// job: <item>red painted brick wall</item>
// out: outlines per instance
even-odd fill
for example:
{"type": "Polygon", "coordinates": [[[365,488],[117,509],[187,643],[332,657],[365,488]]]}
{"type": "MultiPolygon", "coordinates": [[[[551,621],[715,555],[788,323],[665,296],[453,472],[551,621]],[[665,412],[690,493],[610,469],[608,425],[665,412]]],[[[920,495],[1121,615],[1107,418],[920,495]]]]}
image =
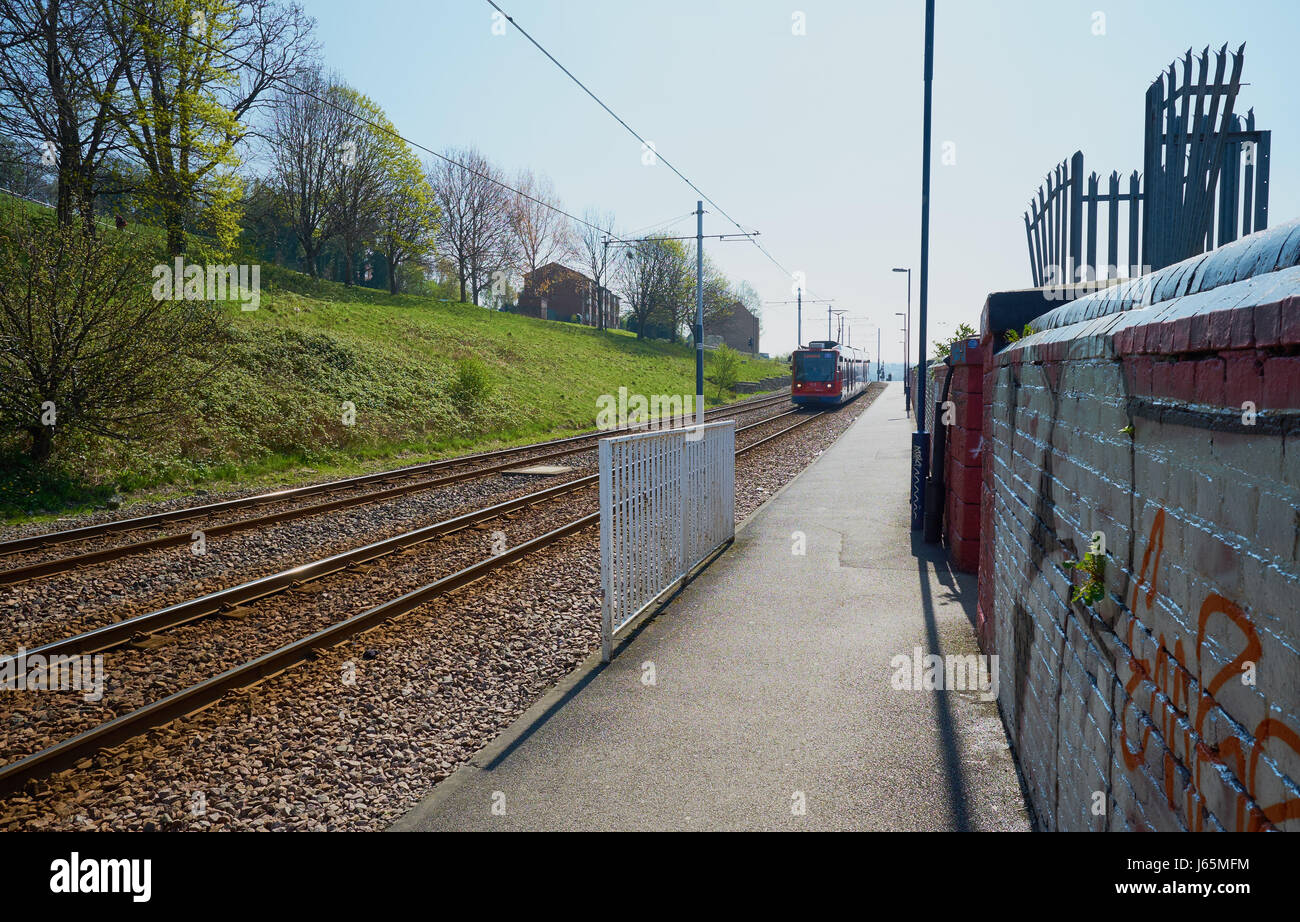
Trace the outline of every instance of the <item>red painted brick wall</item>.
{"type": "Polygon", "coordinates": [[[945,456],[945,538],[953,565],[959,570],[972,573],[978,571],[980,541],[984,404],[983,391],[983,368],[985,351],[975,339],[958,344],[953,350],[949,396],[951,415],[946,424],[947,439],[945,456]]]}

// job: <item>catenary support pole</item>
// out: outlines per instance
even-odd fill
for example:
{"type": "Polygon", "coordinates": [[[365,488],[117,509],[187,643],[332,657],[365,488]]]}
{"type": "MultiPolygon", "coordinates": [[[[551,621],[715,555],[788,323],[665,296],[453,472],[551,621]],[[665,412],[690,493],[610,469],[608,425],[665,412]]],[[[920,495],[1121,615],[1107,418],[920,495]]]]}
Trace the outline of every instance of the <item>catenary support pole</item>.
{"type": "Polygon", "coordinates": [[[697,312],[695,329],[696,351],[696,407],[697,425],[704,425],[704,356],[703,323],[703,214],[702,201],[697,201],[697,284],[696,289],[697,312]]]}

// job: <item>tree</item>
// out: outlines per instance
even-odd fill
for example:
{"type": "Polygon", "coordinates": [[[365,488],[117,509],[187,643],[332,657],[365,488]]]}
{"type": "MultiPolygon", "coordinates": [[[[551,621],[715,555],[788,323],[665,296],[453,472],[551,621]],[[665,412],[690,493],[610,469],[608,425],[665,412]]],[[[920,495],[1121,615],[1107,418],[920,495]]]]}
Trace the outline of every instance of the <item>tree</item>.
{"type": "Polygon", "coordinates": [[[300,243],[293,216],[274,176],[264,178],[254,177],[246,190],[241,207],[241,241],[256,258],[264,262],[303,268],[300,243]]]}
{"type": "Polygon", "coordinates": [[[126,69],[126,58],[135,52],[134,39],[120,45],[111,40],[100,0],[0,0],[0,116],[9,132],[36,145],[37,156],[57,174],[56,215],[62,225],[80,219],[88,229],[92,229],[94,196],[101,191],[101,172],[105,158],[120,145],[120,132],[112,107],[126,69]]]}
{"type": "Polygon", "coordinates": [[[102,0],[108,30],[123,60],[124,97],[116,107],[117,121],[148,174],[140,194],[159,208],[166,231],[168,252],[177,256],[186,250],[188,235],[198,223],[224,247],[232,246],[239,227],[236,209],[240,187],[235,171],[239,163],[235,148],[247,132],[241,122],[272,85],[296,75],[317,50],[309,38],[313,23],[292,0],[102,0]]]}
{"type": "Polygon", "coordinates": [[[142,281],[156,257],[138,250],[129,234],[90,235],[78,221],[66,226],[16,208],[1,218],[5,231],[0,234],[0,428],[28,435],[30,457],[40,464],[51,456],[57,435],[80,431],[121,439],[138,436],[174,405],[171,395],[191,389],[202,375],[197,364],[178,362],[178,357],[202,348],[219,329],[219,307],[203,302],[155,299],[142,281]]]}
{"type": "Polygon", "coordinates": [[[55,184],[50,181],[53,177],[52,168],[42,163],[41,156],[27,143],[8,137],[0,136],[0,186],[18,195],[53,205],[56,195],[55,184]]]}
{"type": "Polygon", "coordinates": [[[722,399],[723,390],[732,391],[738,381],[742,361],[740,353],[725,345],[720,345],[710,356],[708,366],[707,381],[717,386],[718,390],[718,400],[722,399]]]}
{"type": "Polygon", "coordinates": [[[618,263],[616,275],[636,328],[637,338],[645,338],[647,327],[654,322],[662,323],[666,326],[673,322],[673,309],[670,305],[683,297],[687,275],[685,270],[686,252],[681,242],[660,236],[653,236],[637,241],[626,249],[618,263]]]}
{"type": "Polygon", "coordinates": [[[419,161],[403,142],[401,153],[393,158],[386,168],[386,189],[381,205],[377,246],[384,255],[387,265],[390,294],[399,292],[399,267],[408,262],[421,260],[432,253],[439,224],[439,212],[434,191],[423,174],[419,161]]]}
{"type": "MultiPolygon", "coordinates": [[[[709,328],[729,315],[738,299],[727,278],[706,253],[704,262],[703,310],[706,335],[709,328]]],[[[679,306],[674,318],[674,329],[685,329],[689,338],[694,339],[694,327],[697,310],[696,299],[696,277],[697,259],[692,246],[686,265],[686,297],[678,302],[679,306]]]]}
{"type": "Polygon", "coordinates": [[[438,244],[443,254],[455,261],[461,300],[478,304],[480,292],[493,282],[495,273],[505,274],[517,264],[515,240],[510,221],[510,201],[498,168],[474,148],[461,150],[451,149],[427,169],[430,183],[434,189],[441,216],[438,244]]]}
{"type": "Polygon", "coordinates": [[[578,226],[576,234],[572,235],[572,256],[582,264],[593,281],[596,289],[597,328],[605,330],[610,284],[609,273],[611,261],[608,243],[614,236],[615,216],[610,212],[601,212],[589,207],[584,213],[584,224],[578,226]]]}
{"type": "Polygon", "coordinates": [[[692,326],[695,313],[695,265],[692,254],[681,241],[665,240],[667,244],[662,276],[656,295],[657,304],[654,311],[662,321],[668,325],[670,340],[676,342],[682,338],[683,332],[692,326]]]}
{"type": "Polygon", "coordinates": [[[343,85],[332,86],[331,97],[344,114],[342,154],[331,159],[329,165],[329,183],[332,191],[328,206],[330,232],[339,238],[343,248],[345,284],[350,287],[354,282],[357,256],[364,244],[378,232],[389,180],[397,161],[408,153],[405,144],[381,108],[367,96],[343,85]]]}
{"type": "Polygon", "coordinates": [[[952,345],[959,341],[978,336],[977,332],[966,323],[961,323],[951,337],[947,341],[934,340],[935,359],[940,360],[944,359],[950,354],[952,345]]]}
{"type": "Polygon", "coordinates": [[[315,278],[319,273],[319,256],[331,230],[327,222],[334,189],[332,182],[338,160],[344,156],[343,144],[345,128],[343,109],[332,104],[335,86],[314,69],[302,73],[295,82],[298,89],[281,88],[276,94],[268,146],[272,161],[270,174],[280,202],[303,252],[306,269],[315,278]]]}
{"type": "Polygon", "coordinates": [[[514,184],[516,192],[510,193],[510,227],[523,270],[531,272],[572,252],[571,229],[566,218],[557,210],[559,202],[550,179],[536,176],[531,170],[522,170],[514,184]]]}

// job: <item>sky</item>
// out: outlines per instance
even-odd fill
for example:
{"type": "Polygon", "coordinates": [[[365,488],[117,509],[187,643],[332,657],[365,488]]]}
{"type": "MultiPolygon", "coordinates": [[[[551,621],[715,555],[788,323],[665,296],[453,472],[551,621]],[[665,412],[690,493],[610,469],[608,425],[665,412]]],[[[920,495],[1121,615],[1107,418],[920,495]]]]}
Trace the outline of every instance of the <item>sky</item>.
{"type": "MultiPolygon", "coordinates": [[[[918,333],[924,17],[923,0],[654,0],[496,0],[503,10],[746,230],[756,230],[781,269],[749,242],[706,241],[705,250],[733,280],[748,280],[764,299],[762,351],[787,353],[796,343],[796,307],[790,273],[803,273],[806,299],[832,299],[851,324],[853,343],[875,355],[878,336],[885,363],[900,361],[908,281],[892,267],[912,267],[913,329],[918,333]]],[[[928,340],[947,338],[962,321],[976,328],[987,293],[1032,284],[1022,215],[1030,198],[1053,165],[1082,149],[1089,172],[1141,169],[1144,95],[1150,83],[1188,48],[1247,45],[1238,112],[1254,107],[1259,127],[1272,130],[1270,225],[1300,217],[1300,106],[1295,100],[1300,3],[1257,0],[993,0],[938,0],[936,13],[928,340]]],[[[525,167],[549,176],[566,211],[580,215],[587,206],[612,211],[625,234],[661,229],[693,234],[696,193],[661,163],[645,164],[641,144],[512,27],[500,24],[486,0],[302,0],[316,24],[326,66],[381,105],[404,136],[435,150],[475,146],[511,173],[525,167]]],[[[827,304],[805,304],[802,341],[824,336],[827,304]]],[[[706,202],[705,234],[736,232],[736,227],[706,202]]]]}

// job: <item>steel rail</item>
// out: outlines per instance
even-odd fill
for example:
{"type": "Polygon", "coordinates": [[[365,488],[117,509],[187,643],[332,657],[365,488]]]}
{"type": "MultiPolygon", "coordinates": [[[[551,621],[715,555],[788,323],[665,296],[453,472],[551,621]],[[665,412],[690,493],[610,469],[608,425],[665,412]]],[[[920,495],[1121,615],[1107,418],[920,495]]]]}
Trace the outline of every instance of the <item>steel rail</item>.
{"type": "MultiPolygon", "coordinates": [[[[500,463],[431,479],[415,481],[397,486],[238,520],[201,529],[204,539],[264,527],[284,522],[395,498],[477,478],[513,468],[520,461],[506,461],[500,463]]],[[[192,533],[174,533],[107,548],[103,548],[25,565],[0,571],[0,585],[9,585],[125,557],[189,543],[194,539],[192,533]]],[[[550,460],[590,450],[590,445],[578,445],[526,459],[528,463],[550,460]]]]}
{"type": "MultiPolygon", "coordinates": [[[[407,467],[280,490],[190,507],[37,535],[0,542],[0,558],[27,550],[46,548],[103,535],[122,534],[227,511],[269,504],[432,472],[454,466],[514,456],[531,451],[609,436],[637,430],[629,428],[610,432],[586,433],[560,439],[428,462],[407,467]]],[[[706,411],[706,415],[730,412],[748,412],[788,398],[786,393],[752,399],[706,411]]]]}
{"type": "MultiPolygon", "coordinates": [[[[18,760],[0,767],[0,795],[20,791],[29,781],[73,767],[89,754],[114,747],[174,720],[210,707],[231,691],[253,686],[355,635],[408,612],[425,603],[474,582],[506,564],[519,560],[599,522],[598,512],[580,518],[468,567],[271,651],[213,677],[201,681],[18,760]]],[[[828,411],[820,411],[770,436],[735,451],[740,455],[825,415],[828,411]]]]}
{"type": "MultiPolygon", "coordinates": [[[[594,474],[563,483],[406,532],[168,606],[47,643],[26,651],[26,656],[63,657],[99,653],[207,617],[228,612],[245,603],[256,601],[328,576],[363,565],[436,538],[450,535],[486,521],[581,490],[597,483],[599,475],[594,474]]],[[[799,411],[793,411],[740,428],[737,433],[761,427],[799,411]]],[[[736,451],[738,456],[752,446],[747,446],[736,451]]]]}

